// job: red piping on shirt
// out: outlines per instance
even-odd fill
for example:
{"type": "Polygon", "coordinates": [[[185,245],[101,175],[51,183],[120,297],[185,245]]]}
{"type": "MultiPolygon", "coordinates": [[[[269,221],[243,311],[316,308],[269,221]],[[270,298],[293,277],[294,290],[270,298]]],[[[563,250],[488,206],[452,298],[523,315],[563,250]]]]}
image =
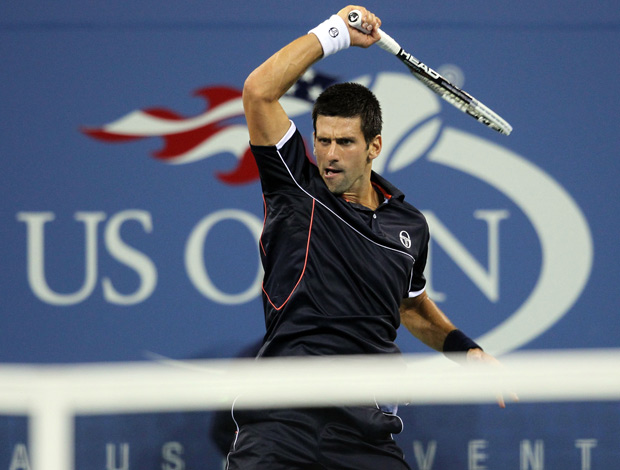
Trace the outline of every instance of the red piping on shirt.
{"type": "Polygon", "coordinates": [[[261,235],[259,241],[261,249],[264,255],[266,255],[266,252],[263,245],[262,241],[262,237],[263,235],[266,222],[267,212],[267,207],[265,197],[263,193],[264,212],[263,231],[262,229],[261,235]]]}
{"type": "Polygon", "coordinates": [[[374,182],[371,182],[372,186],[373,186],[379,190],[383,195],[386,200],[387,200],[391,199],[392,195],[386,192],[384,188],[378,184],[374,182]]]}
{"type": "Polygon", "coordinates": [[[306,250],[304,264],[300,277],[287,298],[279,307],[276,307],[265,290],[264,283],[262,289],[267,299],[274,309],[277,311],[281,310],[286,304],[288,302],[303,278],[307,264],[309,252],[310,242],[313,222],[313,218],[315,209],[315,200],[313,197],[312,202],[312,209],[309,228],[308,231],[307,245],[306,250]]]}

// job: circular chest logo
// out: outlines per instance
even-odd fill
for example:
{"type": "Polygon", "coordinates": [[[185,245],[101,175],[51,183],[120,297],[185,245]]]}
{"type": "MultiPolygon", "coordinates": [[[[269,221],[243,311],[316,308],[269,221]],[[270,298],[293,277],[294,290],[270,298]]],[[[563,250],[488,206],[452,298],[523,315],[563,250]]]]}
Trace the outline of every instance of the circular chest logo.
{"type": "Polygon", "coordinates": [[[411,240],[410,235],[404,230],[400,232],[399,237],[401,242],[405,248],[409,249],[411,246],[411,240]]]}

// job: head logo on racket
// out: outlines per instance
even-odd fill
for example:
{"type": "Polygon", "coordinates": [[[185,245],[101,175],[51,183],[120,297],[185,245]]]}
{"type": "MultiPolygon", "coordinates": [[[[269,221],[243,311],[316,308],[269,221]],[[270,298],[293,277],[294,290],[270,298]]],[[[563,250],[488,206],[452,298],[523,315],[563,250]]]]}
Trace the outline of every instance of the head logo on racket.
{"type": "Polygon", "coordinates": [[[357,23],[357,22],[359,18],[359,12],[355,10],[353,11],[351,11],[348,16],[348,19],[350,23],[357,23]]]}

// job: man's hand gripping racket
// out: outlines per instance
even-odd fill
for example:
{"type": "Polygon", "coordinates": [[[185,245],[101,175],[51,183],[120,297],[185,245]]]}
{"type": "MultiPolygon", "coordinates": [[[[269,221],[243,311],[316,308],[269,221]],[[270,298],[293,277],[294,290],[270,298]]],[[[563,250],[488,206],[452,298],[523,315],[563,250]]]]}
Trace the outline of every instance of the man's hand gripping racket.
{"type": "MultiPolygon", "coordinates": [[[[505,135],[509,135],[513,127],[496,113],[473,97],[450,82],[434,70],[403,49],[396,41],[382,30],[378,30],[381,38],[376,42],[380,47],[395,56],[408,67],[413,76],[414,76],[449,103],[489,127],[505,135]]],[[[358,10],[351,10],[348,15],[349,25],[368,35],[369,31],[362,27],[362,13],[358,10]]]]}

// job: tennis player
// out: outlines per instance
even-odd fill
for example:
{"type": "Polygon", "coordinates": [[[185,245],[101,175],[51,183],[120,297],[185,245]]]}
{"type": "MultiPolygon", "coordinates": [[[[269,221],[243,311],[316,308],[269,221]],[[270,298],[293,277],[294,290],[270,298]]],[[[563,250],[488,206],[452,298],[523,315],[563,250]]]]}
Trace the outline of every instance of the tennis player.
{"type": "MultiPolygon", "coordinates": [[[[244,84],[243,100],[252,150],[258,165],[264,199],[265,224],[259,247],[265,272],[263,290],[266,333],[258,357],[314,355],[399,354],[394,341],[401,321],[413,335],[437,351],[465,353],[469,359],[496,361],[456,327],[425,293],[424,269],[428,253],[429,231],[423,215],[405,200],[402,192],[371,169],[382,148],[382,122],[380,105],[371,91],[359,84],[343,83],[327,88],[316,101],[313,112],[315,165],[308,158],[302,137],[278,100],[316,61],[350,46],[369,47],[379,39],[380,19],[364,8],[349,6],[283,48],[252,72],[244,84]],[[346,25],[347,13],[354,9],[361,10],[367,35],[346,25]]],[[[228,458],[228,470],[346,469],[410,469],[392,436],[403,429],[395,407],[377,405],[372,407],[348,407],[285,409],[243,412],[232,410],[238,430],[228,458]]]]}

